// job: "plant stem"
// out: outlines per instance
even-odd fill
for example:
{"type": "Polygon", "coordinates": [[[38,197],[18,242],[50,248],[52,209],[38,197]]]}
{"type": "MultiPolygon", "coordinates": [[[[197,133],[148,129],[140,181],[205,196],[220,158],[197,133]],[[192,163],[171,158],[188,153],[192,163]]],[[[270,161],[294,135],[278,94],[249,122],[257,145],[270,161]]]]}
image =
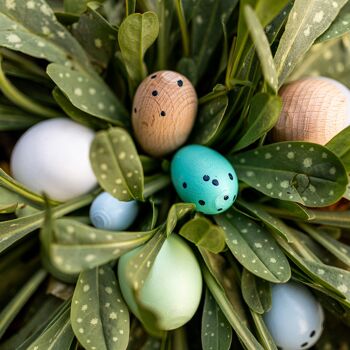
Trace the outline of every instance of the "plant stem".
{"type": "Polygon", "coordinates": [[[190,53],[189,41],[189,37],[187,29],[187,27],[182,4],[182,0],[176,0],[176,6],[177,14],[179,22],[180,29],[182,40],[183,52],[184,57],[188,57],[190,53]]]}
{"type": "Polygon", "coordinates": [[[60,117],[63,114],[43,106],[35,102],[28,98],[22,93],[13,85],[11,83],[6,77],[1,67],[2,60],[2,56],[0,54],[0,88],[4,95],[15,104],[23,109],[35,114],[41,116],[48,118],[60,117]]]}
{"type": "Polygon", "coordinates": [[[226,90],[222,90],[220,91],[216,91],[208,93],[208,94],[201,97],[198,102],[199,102],[199,105],[204,104],[213,100],[221,96],[223,96],[227,95],[228,91],[226,90]]]}
{"type": "Polygon", "coordinates": [[[147,177],[146,179],[146,183],[144,189],[144,198],[148,198],[150,196],[154,193],[168,186],[171,182],[170,177],[166,175],[161,175],[159,176],[155,175],[157,176],[152,176],[147,182],[147,177]]]}

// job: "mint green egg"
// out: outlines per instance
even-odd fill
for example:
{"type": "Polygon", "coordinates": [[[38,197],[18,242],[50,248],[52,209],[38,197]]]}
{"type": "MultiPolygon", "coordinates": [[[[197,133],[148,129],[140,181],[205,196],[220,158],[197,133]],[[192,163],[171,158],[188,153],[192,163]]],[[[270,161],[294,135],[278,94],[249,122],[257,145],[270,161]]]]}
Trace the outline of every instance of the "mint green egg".
{"type": "MultiPolygon", "coordinates": [[[[159,328],[162,330],[172,330],[180,327],[189,321],[195,313],[199,305],[202,291],[202,279],[200,267],[193,252],[183,239],[173,233],[164,243],[155,260],[151,268],[148,276],[140,292],[140,297],[141,303],[153,310],[157,316],[159,321],[159,328]]],[[[126,303],[135,316],[141,320],[129,280],[127,278],[127,270],[128,262],[136,255],[140,248],[139,247],[121,256],[119,261],[118,270],[118,275],[121,291],[126,303]]]]}
{"type": "Polygon", "coordinates": [[[173,184],[180,198],[185,202],[190,202],[195,204],[197,210],[206,214],[219,214],[231,207],[237,196],[238,192],[238,180],[234,168],[228,160],[218,152],[210,148],[199,145],[188,145],[177,151],[172,160],[171,165],[171,176],[173,184]]]}

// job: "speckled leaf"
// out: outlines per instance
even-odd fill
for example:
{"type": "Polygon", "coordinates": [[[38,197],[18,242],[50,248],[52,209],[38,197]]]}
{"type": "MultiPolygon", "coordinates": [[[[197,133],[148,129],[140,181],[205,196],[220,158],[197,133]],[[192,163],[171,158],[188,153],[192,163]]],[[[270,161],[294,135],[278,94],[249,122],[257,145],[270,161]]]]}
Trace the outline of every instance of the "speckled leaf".
{"type": "Polygon", "coordinates": [[[128,132],[121,128],[114,127],[108,130],[97,133],[90,150],[90,159],[93,170],[101,187],[118,199],[124,201],[128,201],[132,199],[143,200],[143,193],[144,181],[142,165],[133,141],[128,132]]]}
{"type": "Polygon", "coordinates": [[[325,146],[341,159],[341,160],[344,165],[347,172],[350,172],[350,145],[348,141],[350,136],[350,126],[343,130],[330,140],[325,146]]]}
{"type": "Polygon", "coordinates": [[[26,129],[40,121],[43,120],[41,117],[34,115],[29,114],[29,113],[19,109],[15,107],[10,106],[0,105],[0,131],[17,130],[26,129]]]}
{"type": "Polygon", "coordinates": [[[317,43],[330,40],[331,39],[339,37],[350,31],[350,3],[347,1],[345,5],[343,6],[338,15],[333,22],[329,28],[319,37],[318,37],[316,41],[317,43]]]}
{"type": "Polygon", "coordinates": [[[221,19],[224,14],[226,22],[239,1],[235,0],[218,0],[216,1],[199,1],[197,5],[193,9],[193,16],[191,32],[191,41],[192,45],[191,52],[198,70],[198,79],[202,76],[207,69],[210,59],[214,53],[216,48],[222,37],[221,19]]]}
{"type": "Polygon", "coordinates": [[[291,9],[293,4],[289,1],[287,1],[287,3],[284,8],[280,11],[280,13],[276,15],[272,21],[265,27],[265,31],[269,41],[271,43],[275,42],[275,40],[283,27],[286,21],[291,9]]]}
{"type": "Polygon", "coordinates": [[[69,309],[67,309],[53,322],[46,328],[43,332],[26,350],[38,350],[42,349],[49,350],[56,350],[69,349],[73,341],[74,337],[69,317],[69,309]]]}
{"type": "Polygon", "coordinates": [[[103,69],[107,68],[109,62],[115,52],[117,43],[117,30],[106,21],[104,17],[90,7],[88,7],[86,12],[79,17],[79,21],[72,26],[72,33],[74,36],[80,43],[94,63],[103,69]]]}
{"type": "Polygon", "coordinates": [[[258,93],[251,99],[249,113],[247,119],[246,126],[242,132],[242,136],[233,147],[233,151],[237,151],[242,149],[250,145],[257,140],[266,134],[274,126],[277,121],[279,117],[282,106],[282,102],[280,97],[271,95],[264,93],[258,93]]]}
{"type": "Polygon", "coordinates": [[[259,314],[263,314],[271,308],[271,290],[270,283],[265,280],[259,278],[252,274],[247,270],[243,269],[241,284],[241,288],[243,297],[248,306],[255,312],[259,314]]]}
{"type": "Polygon", "coordinates": [[[348,182],[347,175],[343,165],[337,157],[326,148],[320,145],[304,142],[281,142],[261,147],[257,149],[242,153],[236,156],[230,158],[234,166],[240,180],[246,183],[270,197],[285,200],[297,202],[312,207],[323,207],[334,203],[341,198],[345,191],[348,182]]]}
{"type": "Polygon", "coordinates": [[[71,219],[60,219],[55,221],[54,231],[55,233],[55,241],[50,244],[50,255],[53,265],[61,271],[65,273],[75,273],[87,269],[92,268],[118,258],[124,253],[146,242],[155,232],[155,230],[140,232],[118,232],[114,231],[100,230],[71,219]]]}
{"type": "Polygon", "coordinates": [[[82,72],[75,71],[62,65],[53,63],[47,66],[47,73],[74,106],[85,112],[97,117],[112,124],[121,125],[127,124],[127,113],[124,107],[103,80],[82,72]]]}
{"type": "Polygon", "coordinates": [[[187,77],[195,87],[196,83],[197,85],[198,75],[198,70],[194,60],[188,57],[182,57],[179,61],[176,67],[176,71],[177,71],[187,77]]]}
{"type": "Polygon", "coordinates": [[[51,62],[72,65],[89,71],[93,71],[87,56],[82,48],[65,27],[58,22],[52,10],[44,0],[33,0],[29,1],[15,0],[0,1],[0,45],[39,58],[44,58],[51,62]]]}
{"type": "Polygon", "coordinates": [[[206,288],[204,305],[202,317],[201,335],[202,345],[202,350],[227,350],[230,348],[232,340],[232,328],[211,294],[206,288]]]}
{"type": "MultiPolygon", "coordinates": [[[[64,0],[64,11],[69,13],[72,14],[79,15],[86,11],[88,4],[91,0],[64,0]]],[[[94,0],[97,2],[102,2],[105,0],[94,0]]]]}
{"type": "Polygon", "coordinates": [[[181,235],[198,246],[206,249],[214,253],[218,253],[224,250],[225,246],[225,236],[224,232],[221,227],[215,225],[209,220],[201,216],[197,216],[186,223],[180,228],[179,234],[181,235]]]}
{"type": "Polygon", "coordinates": [[[245,20],[249,31],[256,49],[257,54],[259,58],[263,75],[265,80],[276,93],[278,86],[278,79],[276,70],[269,43],[262,26],[257,16],[252,8],[248,4],[244,9],[245,20]]]}
{"type": "Polygon", "coordinates": [[[219,128],[221,122],[225,114],[228,104],[228,97],[224,95],[211,100],[206,103],[202,104],[199,109],[198,115],[193,131],[193,137],[192,142],[205,145],[210,145],[214,139],[219,128]]]}
{"type": "Polygon", "coordinates": [[[276,283],[282,283],[289,280],[291,273],[288,261],[271,235],[262,227],[245,215],[241,214],[234,210],[229,210],[224,215],[215,215],[215,220],[225,231],[226,243],[234,256],[245,268],[260,278],[276,283]]]}
{"type": "MultiPolygon", "coordinates": [[[[276,216],[283,217],[291,218],[296,219],[294,218],[300,219],[304,221],[312,220],[315,216],[314,211],[311,209],[305,207],[300,204],[293,202],[289,202],[281,200],[275,199],[273,199],[268,205],[272,204],[272,207],[278,211],[280,213],[276,216]],[[279,215],[282,214],[284,215],[279,215]]],[[[271,209],[270,205],[268,208],[271,209]]]]}
{"type": "Polygon", "coordinates": [[[166,225],[166,235],[168,236],[172,233],[176,226],[178,221],[180,220],[188,214],[194,211],[196,206],[192,203],[176,203],[171,206],[171,207],[168,213],[168,215],[166,225]]]}
{"type": "Polygon", "coordinates": [[[158,36],[159,28],[158,16],[152,12],[146,12],[142,14],[137,13],[127,16],[120,26],[118,33],[118,40],[122,55],[129,77],[134,85],[136,86],[147,76],[147,69],[143,60],[146,51],[154,42],[158,36]]]}
{"type": "Polygon", "coordinates": [[[336,0],[332,1],[326,0],[310,0],[306,2],[303,0],[296,0],[289,16],[284,32],[282,36],[274,59],[279,80],[279,86],[281,86],[302,56],[306,53],[313,43],[332,23],[338,14],[341,8],[348,0],[336,0]]]}
{"type": "Polygon", "coordinates": [[[127,348],[129,337],[129,311],[122,297],[114,272],[110,266],[106,265],[89,270],[81,272],[73,296],[71,310],[71,320],[74,333],[83,347],[88,350],[123,350],[127,348]]]}

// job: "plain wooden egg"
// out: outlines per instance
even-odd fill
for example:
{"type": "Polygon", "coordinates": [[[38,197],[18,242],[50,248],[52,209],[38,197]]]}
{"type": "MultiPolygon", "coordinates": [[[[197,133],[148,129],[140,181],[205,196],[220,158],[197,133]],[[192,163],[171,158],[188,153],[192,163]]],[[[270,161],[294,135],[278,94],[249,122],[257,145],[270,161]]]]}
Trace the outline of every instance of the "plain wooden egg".
{"type": "Polygon", "coordinates": [[[280,118],[272,131],[272,136],[274,141],[306,141],[324,145],[338,133],[350,124],[350,92],[346,86],[332,79],[323,77],[311,77],[292,82],[281,88],[280,93],[283,102],[283,106],[280,118]]]}
{"type": "Polygon", "coordinates": [[[169,71],[158,71],[145,78],[138,88],[134,98],[132,114],[132,124],[136,138],[145,152],[155,157],[160,157],[169,153],[175,150],[185,143],[193,127],[197,111],[198,102],[196,92],[190,81],[185,77],[177,72],[169,71]]]}

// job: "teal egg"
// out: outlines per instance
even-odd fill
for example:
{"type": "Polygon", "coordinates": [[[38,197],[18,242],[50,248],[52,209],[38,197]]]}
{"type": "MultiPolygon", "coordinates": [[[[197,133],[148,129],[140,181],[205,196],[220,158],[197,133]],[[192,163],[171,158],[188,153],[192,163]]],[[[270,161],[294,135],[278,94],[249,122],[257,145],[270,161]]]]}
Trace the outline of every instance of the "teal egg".
{"type": "MultiPolygon", "coordinates": [[[[151,267],[148,275],[140,292],[140,300],[142,304],[151,309],[157,315],[160,330],[172,330],[180,327],[189,321],[195,313],[199,305],[202,292],[202,279],[200,267],[194,254],[184,240],[175,234],[172,234],[164,243],[151,267]]],[[[131,284],[127,277],[129,261],[136,255],[140,248],[139,247],[121,256],[119,261],[118,270],[118,277],[122,294],[130,310],[142,321],[132,290],[131,284]]]]}
{"type": "Polygon", "coordinates": [[[199,145],[189,145],[182,148],[175,154],[171,163],[171,176],[173,184],[180,198],[185,202],[195,203],[197,211],[207,214],[217,214],[222,212],[231,207],[237,196],[238,192],[238,180],[234,169],[228,160],[218,152],[210,148],[199,145]]]}

